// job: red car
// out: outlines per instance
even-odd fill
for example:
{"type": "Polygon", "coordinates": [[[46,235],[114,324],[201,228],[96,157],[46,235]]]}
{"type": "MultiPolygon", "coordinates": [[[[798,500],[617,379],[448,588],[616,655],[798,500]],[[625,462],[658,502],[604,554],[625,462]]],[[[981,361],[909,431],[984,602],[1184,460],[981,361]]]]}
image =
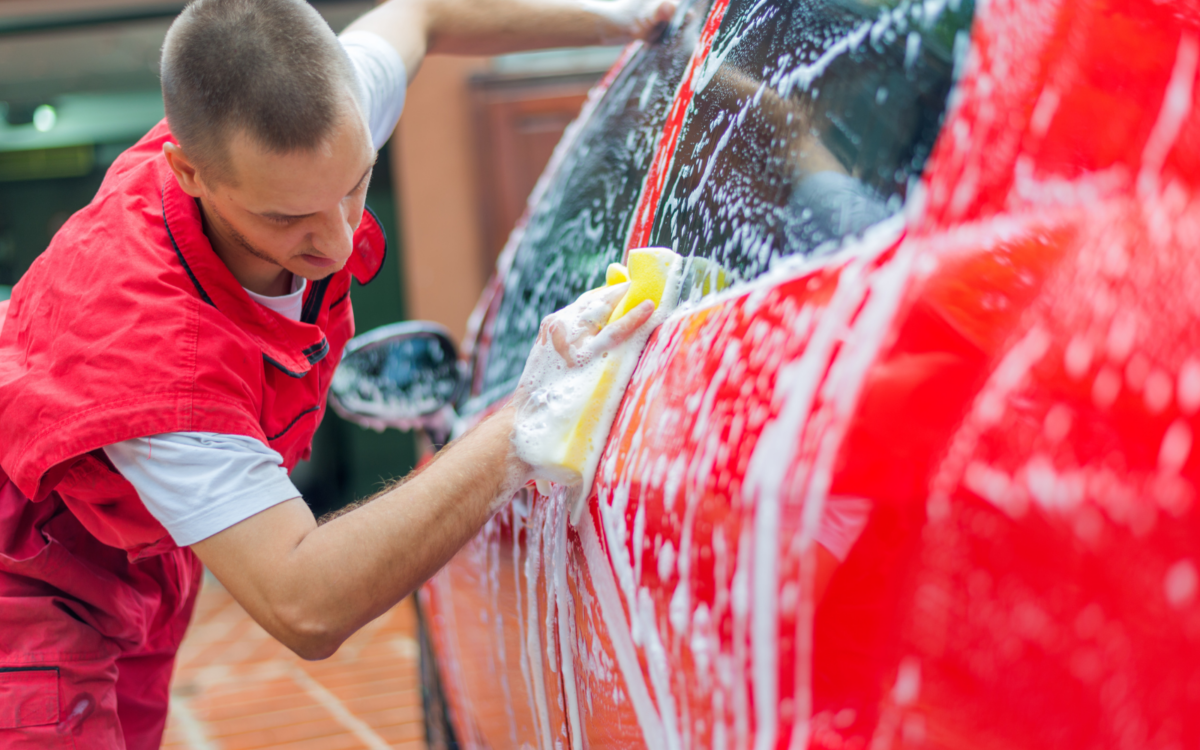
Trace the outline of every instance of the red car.
{"type": "Polygon", "coordinates": [[[420,594],[434,661],[427,670],[433,728],[464,747],[609,748],[1186,748],[1200,745],[1200,537],[1195,440],[1200,402],[1200,11],[1194,2],[1154,0],[699,0],[684,6],[659,43],[629,48],[564,138],[479,305],[462,368],[446,338],[414,330],[358,346],[336,399],[379,421],[416,418],[467,428],[511,394],[541,318],[603,281],[605,267],[636,246],[671,246],[703,271],[647,345],[611,431],[581,524],[572,526],[560,501],[525,489],[420,594]],[[361,385],[391,367],[389,386],[361,385]]]}

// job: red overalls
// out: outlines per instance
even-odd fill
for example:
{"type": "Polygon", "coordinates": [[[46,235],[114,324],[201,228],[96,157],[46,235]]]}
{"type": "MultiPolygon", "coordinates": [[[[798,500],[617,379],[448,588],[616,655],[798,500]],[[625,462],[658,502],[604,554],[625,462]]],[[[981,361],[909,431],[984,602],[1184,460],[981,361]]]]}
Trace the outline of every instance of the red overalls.
{"type": "Polygon", "coordinates": [[[202,431],[253,436],[280,453],[288,470],[309,455],[312,436],[323,415],[329,383],[354,326],[349,294],[351,276],[367,284],[382,265],[387,240],[369,211],[354,236],[355,250],[345,269],[307,287],[301,322],[291,321],[253,302],[213,251],[203,232],[198,204],[181,190],[161,154],[170,134],[164,120],[113,164],[94,200],[64,225],[0,310],[0,748],[158,748],[165,723],[171,667],[199,588],[201,565],[189,549],[178,549],[100,448],[130,438],[169,432],[202,431]]]}

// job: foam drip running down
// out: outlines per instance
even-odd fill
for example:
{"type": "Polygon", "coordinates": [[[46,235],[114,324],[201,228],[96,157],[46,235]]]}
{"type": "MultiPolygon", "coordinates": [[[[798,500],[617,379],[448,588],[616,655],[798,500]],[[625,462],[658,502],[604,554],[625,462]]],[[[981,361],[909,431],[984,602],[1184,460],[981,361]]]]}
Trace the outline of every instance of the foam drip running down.
{"type": "MultiPolygon", "coordinates": [[[[610,265],[606,286],[629,282],[629,290],[613,309],[606,326],[648,299],[656,303],[653,315],[624,342],[602,352],[580,354],[574,367],[568,367],[549,340],[535,343],[522,378],[522,386],[529,387],[528,397],[520,408],[512,438],[519,458],[533,467],[533,477],[541,494],[550,495],[549,482],[565,487],[564,496],[572,524],[578,524],[603,449],[625,391],[651,333],[672,312],[678,300],[684,265],[683,258],[665,248],[646,248],[629,251],[629,269],[617,264],[610,265]]],[[[586,295],[557,315],[568,315],[567,326],[584,328],[595,311],[586,295]]]]}

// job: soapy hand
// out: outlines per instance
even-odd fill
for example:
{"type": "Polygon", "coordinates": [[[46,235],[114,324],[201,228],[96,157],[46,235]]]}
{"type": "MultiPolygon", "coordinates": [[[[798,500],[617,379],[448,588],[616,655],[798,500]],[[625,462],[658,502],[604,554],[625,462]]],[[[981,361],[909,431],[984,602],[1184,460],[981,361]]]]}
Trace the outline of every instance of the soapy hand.
{"type": "Polygon", "coordinates": [[[589,290],[571,304],[543,319],[537,338],[513,397],[518,414],[538,411],[538,406],[546,406],[559,381],[570,380],[570,371],[586,367],[626,341],[650,318],[654,311],[654,302],[645,301],[611,324],[606,324],[614,309],[628,291],[630,282],[589,290]]]}
{"type": "Polygon", "coordinates": [[[544,318],[536,344],[542,348],[548,341],[567,367],[583,366],[629,339],[640,326],[650,318],[654,310],[653,302],[646,300],[613,323],[606,325],[614,309],[629,289],[630,282],[595,289],[585,293],[573,304],[544,318]]]}
{"type": "Polygon", "coordinates": [[[589,290],[573,303],[545,318],[511,402],[516,409],[515,443],[520,457],[537,471],[539,488],[545,495],[549,492],[546,480],[570,484],[579,481],[578,471],[555,469],[553,460],[536,461],[537,447],[559,450],[569,441],[570,428],[593,392],[596,378],[611,354],[616,358],[618,349],[633,338],[654,313],[654,301],[644,301],[616,320],[608,323],[613,311],[629,290],[630,282],[589,290]]]}
{"type": "Polygon", "coordinates": [[[615,34],[605,35],[604,43],[623,43],[637,39],[653,40],[672,19],[678,7],[677,0],[594,0],[591,4],[594,12],[608,19],[617,29],[615,34]]]}
{"type": "Polygon", "coordinates": [[[637,248],[627,252],[628,266],[613,262],[606,271],[606,286],[584,293],[577,301],[544,319],[512,401],[516,409],[512,437],[516,457],[530,468],[528,476],[536,482],[540,494],[550,495],[551,482],[565,489],[561,496],[570,511],[572,523],[578,522],[613,421],[642,352],[652,334],[677,303],[683,264],[680,256],[666,248],[637,248]]]}

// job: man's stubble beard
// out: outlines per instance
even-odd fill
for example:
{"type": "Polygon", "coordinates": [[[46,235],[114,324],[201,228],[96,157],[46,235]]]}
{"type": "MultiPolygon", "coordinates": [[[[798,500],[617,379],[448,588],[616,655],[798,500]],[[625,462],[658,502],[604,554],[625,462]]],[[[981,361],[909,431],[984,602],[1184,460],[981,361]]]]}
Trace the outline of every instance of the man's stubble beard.
{"type": "MultiPolygon", "coordinates": [[[[246,237],[236,230],[228,220],[220,212],[212,203],[205,203],[204,208],[211,213],[213,220],[220,224],[223,232],[240,248],[252,256],[275,266],[289,270],[277,259],[272,257],[252,244],[246,237]]],[[[306,252],[302,250],[292,255],[294,257],[302,255],[306,252]]],[[[315,252],[315,248],[311,248],[314,255],[320,255],[315,252]]],[[[297,276],[303,275],[290,271],[297,276]]],[[[329,271],[330,275],[337,269],[329,271]]]]}
{"type": "Polygon", "coordinates": [[[282,264],[276,259],[255,247],[246,237],[236,230],[212,203],[205,206],[211,213],[214,220],[220,224],[224,234],[231,238],[239,247],[252,256],[263,261],[282,268],[282,264]]]}

